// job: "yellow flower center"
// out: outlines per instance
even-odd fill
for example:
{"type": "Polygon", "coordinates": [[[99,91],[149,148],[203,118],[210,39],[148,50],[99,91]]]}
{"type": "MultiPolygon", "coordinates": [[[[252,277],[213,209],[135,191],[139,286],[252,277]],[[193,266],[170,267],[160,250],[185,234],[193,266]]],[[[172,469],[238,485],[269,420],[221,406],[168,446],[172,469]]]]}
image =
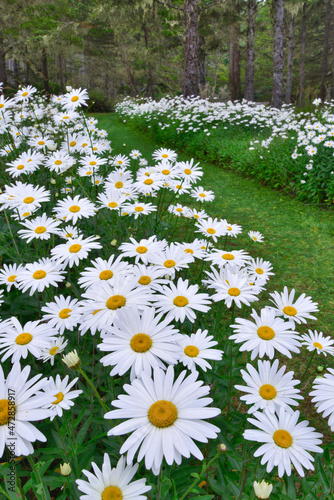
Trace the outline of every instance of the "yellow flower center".
{"type": "Polygon", "coordinates": [[[231,226],[227,226],[227,230],[230,231],[234,230],[233,229],[231,226]]]}
{"type": "Polygon", "coordinates": [[[258,268],[256,269],[255,270],[256,273],[261,275],[262,274],[265,272],[260,268],[258,268]]]}
{"type": "Polygon", "coordinates": [[[24,198],[23,202],[26,204],[30,204],[30,203],[34,202],[34,198],[30,196],[31,197],[28,197],[24,198]]]}
{"type": "Polygon", "coordinates": [[[66,308],[62,309],[59,313],[59,317],[62,319],[66,319],[71,315],[69,314],[73,311],[72,310],[68,308],[66,308]]]}
{"type": "Polygon", "coordinates": [[[291,316],[295,316],[297,313],[297,309],[292,306],[285,306],[283,309],[283,311],[286,315],[291,316]]]}
{"type": "Polygon", "coordinates": [[[97,162],[95,161],[91,161],[89,164],[93,166],[97,164],[97,162]]]}
{"type": "Polygon", "coordinates": [[[29,333],[24,333],[20,334],[16,337],[15,342],[19,345],[25,345],[29,343],[33,338],[33,336],[29,333]]]}
{"type": "Polygon", "coordinates": [[[10,421],[14,419],[15,415],[16,409],[15,405],[11,404],[13,403],[7,399],[1,399],[0,402],[0,425],[7,425],[10,421]]]}
{"type": "Polygon", "coordinates": [[[174,260],[170,259],[169,259],[164,262],[164,266],[167,268],[171,268],[175,266],[176,264],[176,262],[174,260]]]}
{"type": "Polygon", "coordinates": [[[151,338],[147,335],[142,333],[138,333],[131,338],[130,344],[133,351],[141,353],[147,352],[151,347],[152,346],[152,342],[151,338]]]}
{"type": "Polygon", "coordinates": [[[68,238],[72,237],[73,235],[73,233],[67,233],[66,236],[68,238]]]}
{"type": "Polygon", "coordinates": [[[275,333],[273,329],[271,327],[267,326],[262,326],[258,328],[257,333],[260,338],[264,340],[270,340],[275,337],[275,333]]]}
{"type": "Polygon", "coordinates": [[[62,119],[69,119],[69,116],[67,115],[62,117],[64,118],[62,119]]]}
{"type": "Polygon", "coordinates": [[[184,172],[186,175],[190,175],[191,174],[191,170],[189,169],[185,169],[184,172]]]}
{"type": "Polygon", "coordinates": [[[204,198],[205,196],[206,198],[206,194],[204,193],[200,193],[199,196],[204,198]]]}
{"type": "Polygon", "coordinates": [[[92,315],[94,316],[103,309],[101,309],[93,311],[92,315]]]}
{"type": "Polygon", "coordinates": [[[43,226],[39,226],[35,228],[35,233],[40,234],[44,233],[46,230],[47,229],[43,226]]]}
{"type": "Polygon", "coordinates": [[[43,145],[46,143],[44,141],[40,140],[39,142],[38,140],[38,145],[43,145]]]}
{"type": "Polygon", "coordinates": [[[193,254],[194,252],[191,248],[187,248],[183,251],[186,253],[193,254]]]}
{"type": "Polygon", "coordinates": [[[197,357],[199,353],[199,349],[195,346],[191,345],[185,347],[184,352],[188,357],[197,357]]]}
{"type": "Polygon", "coordinates": [[[315,342],[313,343],[314,347],[321,349],[323,349],[323,348],[322,344],[318,343],[319,342],[315,342]]]}
{"type": "Polygon", "coordinates": [[[46,274],[47,273],[43,270],[38,270],[34,272],[33,277],[35,279],[41,279],[45,278],[46,274]]]}
{"type": "Polygon", "coordinates": [[[61,165],[62,163],[62,161],[60,160],[56,160],[55,163],[57,165],[61,165]]]}
{"type": "Polygon", "coordinates": [[[25,97],[28,95],[28,92],[26,91],[22,93],[22,96],[25,97]]]}
{"type": "Polygon", "coordinates": [[[94,172],[91,171],[88,171],[87,170],[86,175],[90,175],[94,172]]]}
{"type": "Polygon", "coordinates": [[[171,172],[167,169],[163,169],[165,170],[162,170],[162,174],[165,175],[169,175],[170,173],[171,172]]]}
{"type": "Polygon", "coordinates": [[[179,184],[177,185],[176,186],[177,189],[182,189],[182,185],[179,184]]]}
{"type": "Polygon", "coordinates": [[[22,164],[21,164],[16,167],[18,171],[19,170],[23,170],[24,169],[24,165],[22,164]]]}
{"type": "Polygon", "coordinates": [[[102,493],[102,500],[122,500],[123,497],[121,489],[116,486],[110,486],[106,488],[105,488],[103,492],[102,493]]]}
{"type": "Polygon", "coordinates": [[[118,206],[119,205],[115,202],[110,202],[108,205],[109,207],[114,208],[118,206]]]}
{"type": "Polygon", "coordinates": [[[61,402],[62,400],[63,402],[64,396],[62,392],[60,392],[55,395],[56,399],[56,400],[51,403],[53,404],[57,404],[61,402]]]}
{"type": "Polygon", "coordinates": [[[17,275],[12,275],[10,276],[6,279],[10,282],[14,282],[17,277],[17,275]]]}
{"type": "Polygon", "coordinates": [[[229,253],[225,253],[227,254],[223,254],[222,257],[225,260],[234,260],[234,258],[235,258],[233,254],[229,253]]]}
{"type": "Polygon", "coordinates": [[[115,184],[115,186],[118,190],[119,189],[123,187],[123,183],[121,181],[117,181],[115,184]]]}
{"type": "Polygon", "coordinates": [[[267,400],[271,400],[275,398],[277,394],[275,387],[269,384],[265,384],[261,386],[259,390],[259,393],[262,398],[267,400]]]}
{"type": "Polygon", "coordinates": [[[162,154],[162,158],[168,158],[168,154],[162,154]]]}
{"type": "Polygon", "coordinates": [[[143,246],[138,246],[136,250],[139,254],[143,254],[147,252],[147,247],[143,246]]]}
{"type": "Polygon", "coordinates": [[[144,210],[143,207],[137,206],[139,207],[135,207],[135,211],[138,212],[142,212],[144,210]]]}
{"type": "Polygon", "coordinates": [[[112,278],[113,276],[113,272],[109,270],[104,270],[106,271],[102,271],[99,275],[100,280],[108,280],[112,278]]]}
{"type": "Polygon", "coordinates": [[[126,300],[124,296],[120,295],[114,295],[107,300],[106,305],[108,309],[115,310],[124,306],[125,306],[126,302],[126,300]]]}
{"type": "Polygon", "coordinates": [[[73,96],[71,99],[72,102],[75,102],[79,100],[79,97],[77,96],[73,96]]]}
{"type": "Polygon", "coordinates": [[[144,182],[145,185],[149,185],[153,184],[153,180],[151,179],[146,179],[144,182]]]}
{"type": "Polygon", "coordinates": [[[187,298],[183,296],[178,296],[174,298],[173,302],[175,306],[180,307],[184,307],[189,304],[189,302],[187,298]]]}
{"type": "Polygon", "coordinates": [[[231,296],[239,296],[241,292],[240,291],[238,288],[234,287],[233,287],[228,290],[228,294],[231,296]]]}
{"type": "Polygon", "coordinates": [[[176,210],[177,212],[181,212],[184,210],[181,208],[177,208],[176,210]]]}
{"type": "Polygon", "coordinates": [[[138,281],[139,284],[143,285],[147,285],[151,283],[151,278],[148,276],[141,276],[139,280],[138,281]]]}
{"type": "Polygon", "coordinates": [[[51,354],[53,356],[56,354],[59,348],[55,346],[53,347],[49,350],[49,354],[51,354]]]}
{"type": "Polygon", "coordinates": [[[74,147],[76,145],[76,141],[71,141],[69,145],[71,146],[69,147],[74,147]]]}
{"type": "Polygon", "coordinates": [[[215,229],[211,228],[208,228],[207,231],[209,234],[215,234],[216,233],[215,229]]]}
{"type": "Polygon", "coordinates": [[[85,147],[89,145],[87,143],[83,143],[82,146],[83,147],[85,147]]]}
{"type": "Polygon", "coordinates": [[[69,210],[69,211],[73,213],[78,213],[76,212],[80,211],[80,207],[76,205],[74,205],[70,207],[69,210]]]}
{"type": "Polygon", "coordinates": [[[177,419],[178,413],[176,407],[172,402],[164,400],[159,400],[152,404],[148,412],[148,417],[150,421],[155,427],[160,428],[164,428],[172,426],[177,419]]]}
{"type": "Polygon", "coordinates": [[[117,162],[120,166],[123,162],[122,160],[118,160],[117,162]]]}
{"type": "Polygon", "coordinates": [[[291,434],[288,431],[281,429],[274,432],[273,438],[276,445],[282,448],[288,448],[292,445],[293,441],[291,434]]]}
{"type": "Polygon", "coordinates": [[[82,247],[80,244],[74,244],[69,247],[69,252],[71,253],[75,253],[79,252],[82,247]]]}
{"type": "Polygon", "coordinates": [[[23,217],[28,217],[30,214],[30,212],[24,212],[23,215],[23,217]]]}

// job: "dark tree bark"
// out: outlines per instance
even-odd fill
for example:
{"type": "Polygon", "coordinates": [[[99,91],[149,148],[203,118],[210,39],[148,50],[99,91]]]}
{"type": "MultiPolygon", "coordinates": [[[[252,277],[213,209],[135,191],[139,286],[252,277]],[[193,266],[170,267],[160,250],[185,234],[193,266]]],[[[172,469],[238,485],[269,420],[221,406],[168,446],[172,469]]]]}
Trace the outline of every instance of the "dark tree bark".
{"type": "Polygon", "coordinates": [[[205,41],[203,36],[199,36],[198,55],[198,71],[199,85],[201,89],[204,89],[206,84],[206,53],[204,47],[205,41]]]}
{"type": "Polygon", "coordinates": [[[29,65],[28,50],[26,45],[25,50],[25,84],[28,85],[29,83],[29,65]]]}
{"type": "MultiPolygon", "coordinates": [[[[149,56],[148,58],[147,67],[148,71],[147,82],[147,94],[153,98],[154,98],[154,87],[152,69],[152,68],[149,56]]],[[[146,50],[146,54],[148,54],[149,50],[148,32],[147,25],[146,23],[143,24],[144,36],[145,46],[146,50]]]]}
{"type": "Polygon", "coordinates": [[[292,79],[293,63],[294,41],[294,26],[295,20],[293,15],[289,12],[288,37],[288,48],[287,75],[286,84],[285,103],[289,104],[291,100],[292,79]]]}
{"type": "Polygon", "coordinates": [[[120,41],[119,44],[121,58],[127,73],[129,85],[134,96],[136,96],[139,94],[135,79],[135,78],[132,72],[129,64],[128,61],[126,49],[122,41],[120,41]]]}
{"type": "Polygon", "coordinates": [[[307,9],[307,1],[305,1],[303,5],[302,26],[301,50],[300,65],[300,73],[299,96],[299,105],[302,106],[304,102],[304,92],[305,70],[305,57],[306,35],[306,28],[307,12],[306,7],[307,9]]]}
{"type": "Polygon", "coordinates": [[[229,73],[229,79],[230,97],[233,101],[241,98],[241,90],[240,67],[240,59],[239,36],[239,27],[234,23],[230,25],[230,50],[229,73]]]}
{"type": "Polygon", "coordinates": [[[248,24],[247,47],[247,52],[246,73],[245,77],[244,98],[249,101],[254,101],[254,72],[255,50],[255,46],[254,42],[255,38],[255,23],[257,7],[257,0],[248,0],[248,24]]]}
{"type": "Polygon", "coordinates": [[[43,89],[45,91],[46,95],[50,95],[49,80],[48,75],[47,56],[45,47],[43,47],[42,52],[42,61],[41,59],[42,67],[43,89]]]}
{"type": "Polygon", "coordinates": [[[57,57],[57,73],[58,81],[60,88],[60,92],[63,93],[64,93],[65,89],[64,77],[63,66],[63,60],[62,55],[60,52],[57,57]]]}
{"type": "Polygon", "coordinates": [[[7,78],[6,63],[5,58],[6,52],[4,48],[4,44],[3,37],[4,36],[0,35],[0,82],[3,82],[3,90],[5,94],[5,87],[7,87],[7,78]]]}
{"type": "Polygon", "coordinates": [[[321,73],[320,97],[323,101],[326,96],[326,86],[327,66],[329,43],[330,26],[331,20],[331,0],[328,0],[326,7],[326,21],[325,26],[324,45],[323,56],[322,60],[321,73]]]}
{"type": "Polygon", "coordinates": [[[199,6],[198,4],[199,0],[184,0],[184,22],[185,26],[184,41],[184,60],[183,83],[183,95],[186,97],[193,95],[197,96],[199,92],[198,65],[198,35],[199,13],[199,6]]]}
{"type": "Polygon", "coordinates": [[[271,106],[278,109],[281,109],[283,97],[283,78],[284,56],[284,0],[275,0],[274,4],[275,6],[274,42],[273,71],[273,88],[271,102],[271,106]]]}

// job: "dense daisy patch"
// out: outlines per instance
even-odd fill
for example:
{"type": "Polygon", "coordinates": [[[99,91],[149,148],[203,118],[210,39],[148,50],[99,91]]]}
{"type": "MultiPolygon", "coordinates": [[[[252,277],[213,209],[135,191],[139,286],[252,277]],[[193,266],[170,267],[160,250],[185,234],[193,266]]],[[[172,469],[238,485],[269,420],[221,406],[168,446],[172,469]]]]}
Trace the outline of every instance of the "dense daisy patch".
{"type": "Polygon", "coordinates": [[[86,89],[72,89],[62,96],[54,96],[48,101],[31,86],[19,90],[13,99],[3,99],[0,154],[2,158],[0,206],[2,221],[0,283],[0,404],[1,498],[13,498],[13,492],[29,499],[31,488],[39,499],[125,499],[254,498],[264,477],[271,485],[272,498],[321,496],[333,493],[333,481],[319,483],[317,466],[326,479],[330,443],[314,428],[304,400],[311,389],[316,411],[323,414],[333,429],[334,402],[332,369],[316,379],[312,360],[320,356],[322,365],[331,362],[334,350],[330,336],[304,326],[316,318],[317,303],[302,290],[287,289],[266,293],[267,282],[276,275],[271,263],[260,256],[266,237],[254,228],[244,229],[225,214],[220,219],[210,215],[210,204],[214,203],[215,193],[202,187],[203,170],[193,159],[179,161],[177,151],[161,147],[148,159],[138,150],[114,152],[106,132],[98,128],[98,121],[83,112],[89,98],[86,89]],[[309,361],[299,364],[300,372],[295,373],[283,362],[302,353],[309,361]]]}

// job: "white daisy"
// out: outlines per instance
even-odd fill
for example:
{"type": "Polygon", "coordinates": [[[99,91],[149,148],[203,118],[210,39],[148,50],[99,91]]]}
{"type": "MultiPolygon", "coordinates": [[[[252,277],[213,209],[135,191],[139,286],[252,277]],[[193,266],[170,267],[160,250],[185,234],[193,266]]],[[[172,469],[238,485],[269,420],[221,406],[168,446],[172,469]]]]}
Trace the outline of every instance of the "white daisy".
{"type": "Polygon", "coordinates": [[[91,236],[85,239],[81,235],[77,238],[70,238],[67,243],[58,245],[51,250],[52,257],[58,260],[56,261],[66,267],[68,264],[70,268],[75,265],[79,265],[80,260],[85,259],[88,255],[89,252],[93,249],[98,249],[102,248],[101,244],[94,240],[99,239],[99,236],[91,236]]]}
{"type": "Polygon", "coordinates": [[[3,269],[0,270],[0,285],[3,284],[7,286],[7,291],[9,291],[13,285],[16,289],[18,286],[17,277],[19,276],[21,272],[24,268],[21,264],[8,264],[10,265],[3,264],[3,269]]]}
{"type": "Polygon", "coordinates": [[[57,287],[59,282],[63,282],[65,278],[62,264],[56,263],[53,259],[43,258],[36,262],[26,264],[24,268],[20,273],[16,279],[22,292],[24,292],[30,289],[29,295],[33,295],[35,291],[42,292],[47,287],[52,286],[57,287]]]}
{"type": "Polygon", "coordinates": [[[196,333],[192,333],[189,338],[189,335],[183,335],[181,340],[178,343],[181,349],[179,361],[185,365],[189,370],[194,371],[198,370],[198,366],[205,371],[212,368],[210,364],[206,360],[222,360],[223,351],[211,348],[219,343],[211,339],[215,338],[211,335],[208,336],[208,331],[198,329],[196,333]]]}
{"type": "Polygon", "coordinates": [[[142,239],[138,241],[131,237],[130,238],[130,243],[122,243],[119,248],[122,253],[123,257],[135,257],[136,264],[140,259],[144,264],[148,264],[151,260],[152,256],[156,253],[162,252],[166,246],[166,242],[164,240],[158,241],[156,236],[154,235],[146,239],[142,239]]]}
{"type": "Polygon", "coordinates": [[[328,372],[323,377],[319,377],[315,378],[312,388],[313,389],[310,393],[310,396],[313,396],[312,402],[315,403],[316,408],[318,413],[322,413],[324,418],[329,417],[328,424],[333,432],[334,428],[334,369],[328,367],[328,372]]]}
{"type": "Polygon", "coordinates": [[[22,229],[18,231],[18,234],[21,235],[20,237],[27,240],[27,243],[34,239],[46,240],[50,239],[51,234],[59,234],[60,230],[58,228],[61,222],[48,217],[44,212],[41,216],[37,217],[34,219],[28,220],[20,225],[27,229],[22,229]]]}
{"type": "Polygon", "coordinates": [[[282,316],[292,322],[301,323],[307,323],[307,319],[311,319],[316,320],[317,318],[309,313],[318,311],[317,303],[313,302],[310,297],[306,297],[304,292],[295,302],[295,292],[294,288],[289,294],[287,287],[285,285],[283,293],[275,292],[270,294],[272,303],[274,303],[276,307],[272,308],[277,316],[282,316]]]}
{"type": "Polygon", "coordinates": [[[59,200],[57,204],[53,210],[58,218],[67,222],[71,221],[74,225],[80,218],[88,218],[94,216],[96,208],[94,204],[86,198],[82,198],[77,195],[74,197],[67,196],[67,198],[63,200],[59,200]]]}
{"type": "Polygon", "coordinates": [[[230,308],[234,303],[239,308],[241,308],[243,303],[250,307],[250,303],[258,300],[255,289],[250,286],[248,282],[248,277],[242,273],[234,273],[227,269],[225,275],[225,280],[219,283],[217,293],[212,296],[212,298],[215,302],[224,300],[227,307],[230,308]]]}
{"type": "Polygon", "coordinates": [[[41,312],[47,313],[43,315],[43,320],[47,322],[51,326],[58,330],[61,335],[65,329],[72,331],[75,326],[77,325],[80,320],[81,316],[80,308],[78,306],[78,300],[70,297],[65,297],[61,295],[59,297],[55,296],[54,298],[54,302],[49,302],[41,308],[41,312]]]}
{"type": "Polygon", "coordinates": [[[51,366],[55,365],[54,364],[55,356],[63,352],[66,347],[68,343],[68,340],[64,340],[64,337],[59,337],[57,340],[53,341],[46,347],[41,349],[41,356],[39,359],[43,360],[43,362],[50,361],[51,366]]]}
{"type": "Polygon", "coordinates": [[[67,374],[62,381],[58,374],[54,380],[51,376],[48,381],[48,384],[43,387],[43,391],[47,394],[52,395],[55,399],[50,403],[44,406],[47,408],[51,408],[54,413],[50,420],[52,421],[57,414],[61,418],[63,414],[63,410],[68,410],[75,404],[72,400],[78,397],[83,391],[81,390],[69,390],[78,382],[78,377],[74,379],[68,384],[69,377],[67,374]]]}
{"type": "Polygon", "coordinates": [[[325,337],[322,332],[317,333],[316,329],[313,333],[310,329],[308,334],[301,335],[301,339],[303,340],[302,345],[307,346],[307,350],[312,352],[312,351],[316,350],[317,354],[324,354],[326,357],[328,353],[329,354],[334,355],[334,340],[330,337],[325,337]]]}
{"type": "Polygon", "coordinates": [[[122,256],[118,256],[115,260],[115,255],[111,255],[108,260],[104,260],[99,257],[94,261],[91,262],[94,267],[89,267],[84,269],[79,278],[78,283],[81,287],[86,289],[92,286],[97,285],[102,282],[107,282],[112,283],[116,278],[128,275],[132,269],[127,262],[122,261],[122,256]]]}

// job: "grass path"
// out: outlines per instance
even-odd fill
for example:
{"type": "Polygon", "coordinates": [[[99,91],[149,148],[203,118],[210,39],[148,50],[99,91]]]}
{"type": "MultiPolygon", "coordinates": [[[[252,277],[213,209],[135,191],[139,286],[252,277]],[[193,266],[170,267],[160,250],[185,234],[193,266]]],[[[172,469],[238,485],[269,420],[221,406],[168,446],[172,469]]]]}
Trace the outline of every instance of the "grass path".
{"type": "MultiPolygon", "coordinates": [[[[215,201],[204,208],[214,217],[225,218],[230,222],[242,225],[245,234],[250,230],[258,230],[265,236],[265,242],[261,245],[254,245],[251,252],[253,256],[258,256],[270,261],[274,268],[275,275],[270,282],[268,290],[282,290],[285,284],[289,289],[295,288],[298,296],[302,293],[309,295],[319,304],[318,320],[308,324],[307,328],[299,329],[304,332],[310,327],[331,336],[334,323],[334,293],[333,278],[334,256],[334,214],[318,208],[304,205],[299,201],[262,185],[251,179],[243,177],[220,167],[201,163],[204,173],[202,184],[205,188],[214,189],[216,196],[215,201]]],[[[127,154],[133,149],[139,149],[147,159],[159,145],[148,135],[130,130],[120,121],[116,115],[94,114],[99,120],[99,126],[107,130],[115,152],[123,152],[127,154]]],[[[190,159],[180,153],[179,158],[190,159]]],[[[236,246],[240,249],[240,243],[236,242],[236,246]]]]}

